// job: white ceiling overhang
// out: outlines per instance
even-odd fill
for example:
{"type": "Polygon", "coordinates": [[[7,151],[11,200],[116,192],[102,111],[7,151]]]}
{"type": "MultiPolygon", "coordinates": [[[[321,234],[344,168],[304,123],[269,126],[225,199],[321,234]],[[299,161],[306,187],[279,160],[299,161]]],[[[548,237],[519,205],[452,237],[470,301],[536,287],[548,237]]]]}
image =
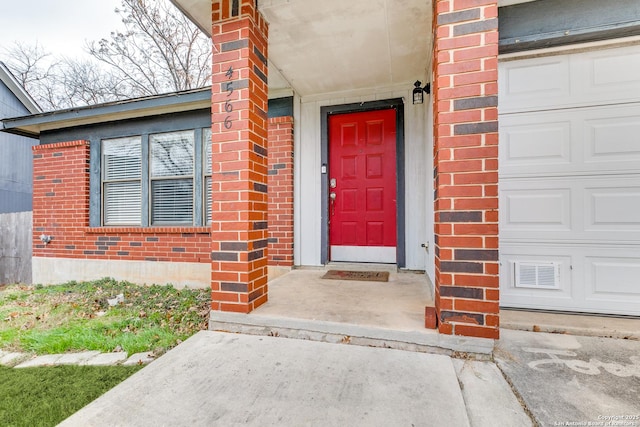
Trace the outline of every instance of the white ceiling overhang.
{"type": "MultiPolygon", "coordinates": [[[[292,89],[300,95],[305,96],[369,88],[373,89],[405,84],[409,87],[417,79],[424,80],[429,74],[431,50],[431,0],[259,0],[259,9],[269,23],[269,89],[271,97],[292,89]]],[[[172,0],[178,7],[209,35],[211,34],[211,0],[172,0]]]]}
{"type": "MultiPolygon", "coordinates": [[[[292,89],[300,95],[305,96],[369,88],[373,89],[411,83],[417,79],[424,80],[430,75],[432,26],[432,0],[258,0],[259,9],[269,23],[269,97],[276,97],[292,89]]],[[[211,35],[212,20],[211,0],[170,0],[207,34],[211,35]]],[[[534,0],[498,0],[500,7],[534,0]]]]}

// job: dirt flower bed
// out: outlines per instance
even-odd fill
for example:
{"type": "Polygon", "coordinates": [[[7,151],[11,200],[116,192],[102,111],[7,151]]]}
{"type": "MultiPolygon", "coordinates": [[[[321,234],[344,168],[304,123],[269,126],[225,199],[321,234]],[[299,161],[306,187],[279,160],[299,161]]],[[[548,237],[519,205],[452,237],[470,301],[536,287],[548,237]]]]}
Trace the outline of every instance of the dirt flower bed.
{"type": "Polygon", "coordinates": [[[154,351],[158,356],[196,332],[207,328],[211,292],[207,289],[176,289],[171,286],[142,286],[110,279],[103,279],[95,282],[71,282],[61,285],[44,287],[40,286],[10,285],[0,287],[0,349],[7,351],[32,352],[38,354],[49,354],[89,350],[110,351],[125,351],[129,354],[146,351],[154,351]]]}

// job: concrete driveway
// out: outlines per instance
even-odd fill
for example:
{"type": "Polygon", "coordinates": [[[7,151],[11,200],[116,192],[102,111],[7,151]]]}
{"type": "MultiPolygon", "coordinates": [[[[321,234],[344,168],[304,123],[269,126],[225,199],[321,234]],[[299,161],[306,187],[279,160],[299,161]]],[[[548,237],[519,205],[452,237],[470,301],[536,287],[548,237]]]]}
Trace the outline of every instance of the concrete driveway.
{"type": "Polygon", "coordinates": [[[539,424],[543,426],[640,426],[640,341],[507,330],[502,330],[494,355],[496,361],[539,424]]]}

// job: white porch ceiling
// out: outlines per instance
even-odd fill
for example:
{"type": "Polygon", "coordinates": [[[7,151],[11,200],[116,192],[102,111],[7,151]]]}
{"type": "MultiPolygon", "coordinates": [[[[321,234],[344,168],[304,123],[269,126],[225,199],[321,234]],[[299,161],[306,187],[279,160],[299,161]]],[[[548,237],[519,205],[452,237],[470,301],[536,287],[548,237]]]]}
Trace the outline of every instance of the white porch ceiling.
{"type": "MultiPolygon", "coordinates": [[[[373,89],[400,84],[410,85],[417,79],[425,81],[430,74],[431,52],[432,0],[258,0],[259,8],[269,23],[269,92],[271,97],[276,97],[292,89],[302,96],[369,88],[373,89]]],[[[210,36],[212,23],[211,0],[171,0],[206,33],[210,36]]],[[[499,0],[500,7],[534,0],[499,0]]]]}
{"type": "Polygon", "coordinates": [[[261,11],[270,24],[269,41],[269,57],[292,87],[302,96],[355,89],[379,87],[405,83],[410,84],[417,79],[424,81],[430,61],[431,41],[431,6],[429,0],[327,0],[321,1],[299,0],[260,0],[259,5],[261,11]]]}
{"type": "MultiPolygon", "coordinates": [[[[259,0],[259,8],[269,23],[269,89],[271,97],[289,89],[295,90],[299,95],[304,96],[368,88],[374,89],[400,84],[407,84],[409,88],[416,79],[425,81],[429,73],[431,50],[431,0],[259,0]]],[[[207,33],[211,34],[211,0],[171,0],[207,33]]]]}

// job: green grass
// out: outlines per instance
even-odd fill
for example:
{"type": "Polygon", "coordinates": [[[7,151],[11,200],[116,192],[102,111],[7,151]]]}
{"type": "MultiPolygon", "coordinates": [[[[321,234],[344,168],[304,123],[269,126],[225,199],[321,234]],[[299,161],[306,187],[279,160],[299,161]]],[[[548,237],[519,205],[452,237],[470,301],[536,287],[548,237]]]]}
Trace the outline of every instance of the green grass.
{"type": "MultiPolygon", "coordinates": [[[[146,351],[161,354],[201,329],[206,329],[209,310],[210,290],[175,289],[171,286],[142,286],[110,279],[103,279],[92,282],[70,282],[62,285],[49,287],[16,285],[0,286],[0,350],[48,354],[93,350],[105,352],[125,351],[129,354],[146,351]],[[124,294],[124,303],[111,307],[106,300],[120,294],[124,294]]],[[[15,369],[0,366],[0,426],[54,426],[138,370],[140,366],[128,367],[105,367],[67,366],[15,369]]]]}
{"type": "Polygon", "coordinates": [[[34,286],[13,285],[0,288],[0,350],[50,354],[88,350],[107,352],[118,350],[126,351],[129,355],[137,352],[152,351],[161,354],[201,329],[206,329],[210,297],[209,289],[176,289],[171,286],[141,286],[126,282],[119,282],[112,279],[104,279],[92,282],[71,282],[56,286],[34,286]],[[124,294],[124,303],[111,307],[106,300],[119,294],[124,294]]]}
{"type": "Polygon", "coordinates": [[[19,427],[54,426],[134,373],[142,367],[137,366],[127,367],[106,367],[66,366],[35,368],[14,369],[0,366],[0,426],[9,427],[19,427]]]}

